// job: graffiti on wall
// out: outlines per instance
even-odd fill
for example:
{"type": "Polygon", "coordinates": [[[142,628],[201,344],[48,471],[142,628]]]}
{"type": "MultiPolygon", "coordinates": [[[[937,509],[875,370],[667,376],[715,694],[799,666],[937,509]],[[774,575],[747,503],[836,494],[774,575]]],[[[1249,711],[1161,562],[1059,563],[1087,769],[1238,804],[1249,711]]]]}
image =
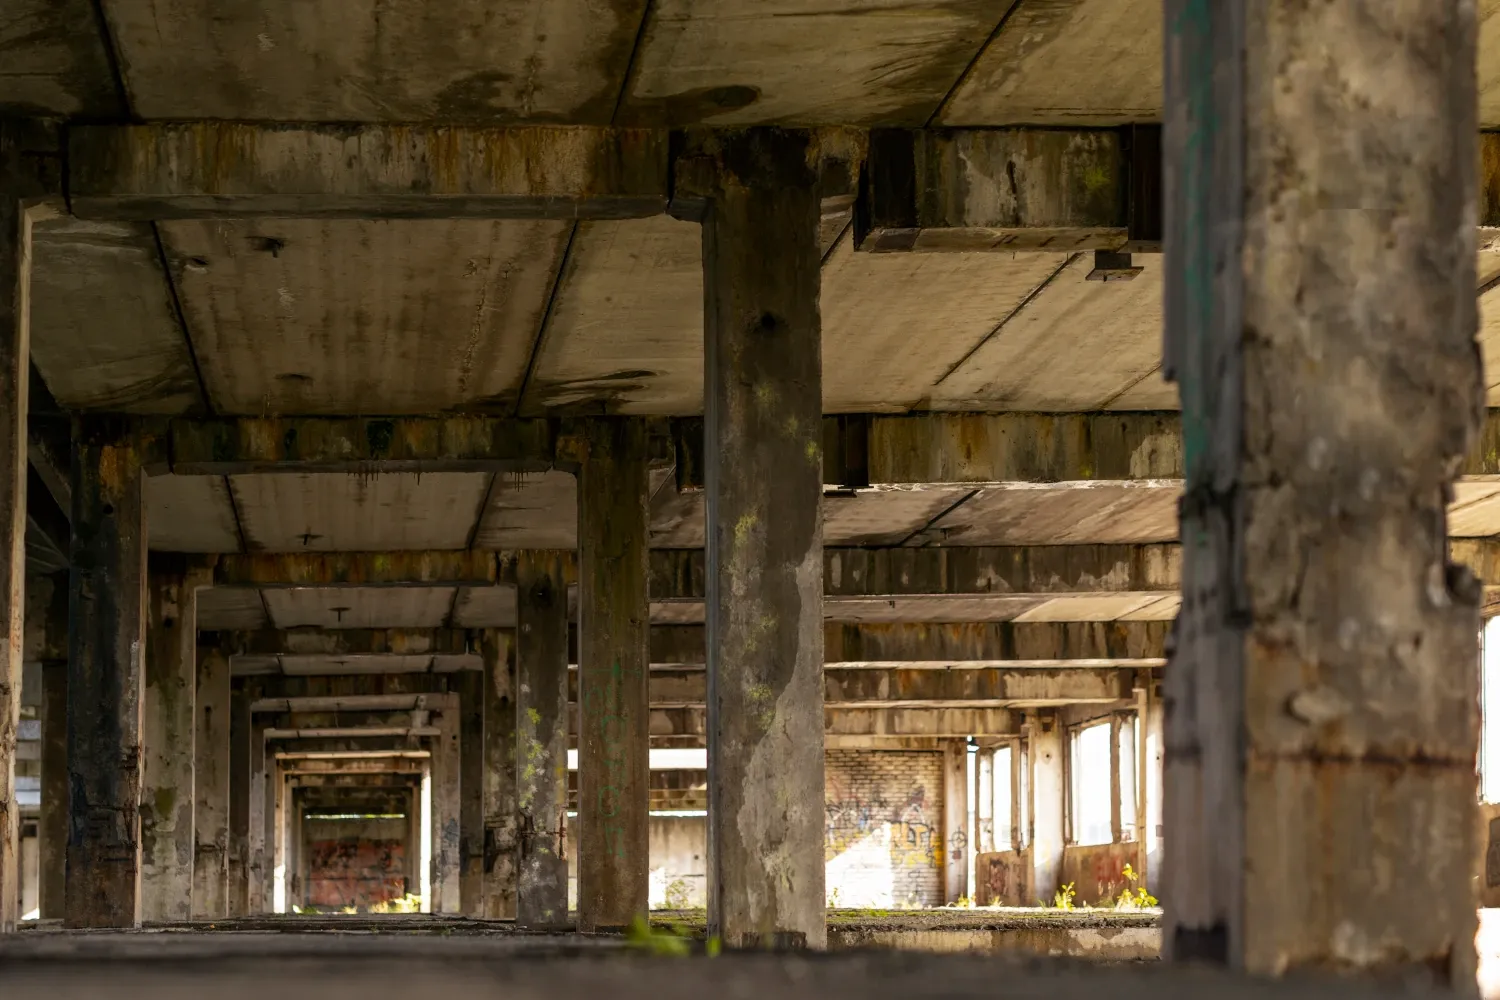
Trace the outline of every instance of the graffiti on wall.
{"type": "Polygon", "coordinates": [[[402,840],[341,838],[312,841],[309,845],[308,905],[321,909],[340,909],[351,907],[362,910],[379,903],[400,899],[406,893],[405,848],[402,840]]]}
{"type": "Polygon", "coordinates": [[[830,862],[830,898],[844,905],[927,905],[941,901],[940,871],[945,855],[941,807],[930,802],[926,783],[910,785],[901,798],[889,798],[878,792],[856,791],[838,775],[830,775],[825,802],[825,859],[830,862]]]}

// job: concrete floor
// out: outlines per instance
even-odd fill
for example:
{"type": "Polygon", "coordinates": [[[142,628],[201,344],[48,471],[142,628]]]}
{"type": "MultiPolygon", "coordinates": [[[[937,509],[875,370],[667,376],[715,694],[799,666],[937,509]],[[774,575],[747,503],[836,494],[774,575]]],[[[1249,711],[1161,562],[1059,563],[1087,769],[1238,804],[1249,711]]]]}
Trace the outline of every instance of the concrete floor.
{"type": "Polygon", "coordinates": [[[698,1000],[709,995],[725,1000],[754,1000],[773,995],[785,1000],[854,996],[864,1000],[904,1000],[913,996],[1047,998],[1110,996],[1116,1000],[1150,1000],[1210,996],[1224,1000],[1310,1000],[1315,997],[1438,997],[1427,991],[1319,981],[1257,982],[1199,969],[1164,969],[1153,965],[1100,967],[1067,961],[864,951],[825,955],[725,955],[714,958],[653,958],[577,938],[385,934],[149,933],[25,934],[6,942],[0,953],[0,978],[7,996],[150,998],[156,1000],[211,996],[221,1000],[275,996],[280,1000],[368,1000],[372,997],[410,995],[547,1000],[607,996],[624,1000],[698,1000]]]}

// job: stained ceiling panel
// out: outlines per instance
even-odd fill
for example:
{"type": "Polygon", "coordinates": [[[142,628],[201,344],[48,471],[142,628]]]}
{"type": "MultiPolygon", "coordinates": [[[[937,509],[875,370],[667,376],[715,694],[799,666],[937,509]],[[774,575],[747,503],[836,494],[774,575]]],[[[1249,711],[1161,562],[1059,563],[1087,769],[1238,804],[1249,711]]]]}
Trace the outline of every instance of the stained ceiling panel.
{"type": "Polygon", "coordinates": [[[250,548],[270,552],[465,549],[490,480],[485,473],[443,472],[438,473],[322,474],[275,473],[233,476],[230,481],[250,548]]]}
{"type": "Polygon", "coordinates": [[[394,414],[476,409],[508,413],[513,409],[558,266],[569,222],[528,220],[276,220],[161,223],[162,237],[179,266],[179,293],[207,385],[218,412],[228,414],[394,414]]]}

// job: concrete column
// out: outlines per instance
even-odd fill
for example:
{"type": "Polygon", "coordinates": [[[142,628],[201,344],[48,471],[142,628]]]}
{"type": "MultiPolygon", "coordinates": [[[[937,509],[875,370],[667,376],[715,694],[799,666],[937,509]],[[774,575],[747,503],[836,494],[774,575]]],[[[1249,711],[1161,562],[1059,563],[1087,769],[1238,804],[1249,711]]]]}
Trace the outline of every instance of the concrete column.
{"type": "Polygon", "coordinates": [[[228,916],[245,916],[249,911],[249,835],[251,790],[249,771],[251,714],[250,706],[257,689],[253,679],[245,678],[237,682],[231,679],[230,696],[229,817],[229,849],[227,870],[229,887],[228,916]]]}
{"type": "Polygon", "coordinates": [[[288,792],[286,778],[273,760],[267,760],[268,799],[271,804],[269,820],[271,871],[271,913],[289,913],[288,904],[289,876],[288,867],[288,792]]]}
{"type": "Polygon", "coordinates": [[[822,496],[819,201],[809,136],[775,128],[723,134],[716,152],[716,192],[703,224],[705,276],[708,720],[709,795],[708,928],[728,946],[787,945],[825,946],[822,572],[820,506],[822,496]]]}
{"type": "MultiPolygon", "coordinates": [[[[41,798],[39,824],[39,881],[40,911],[42,919],[61,919],[64,914],[65,884],[65,852],[68,833],[67,713],[67,663],[65,659],[42,661],[41,752],[41,798]]],[[[44,619],[48,647],[65,649],[67,645],[69,574],[62,572],[31,580],[33,589],[46,592],[27,594],[44,619]]]]}
{"type": "Polygon", "coordinates": [[[132,420],[115,416],[74,418],[71,609],[69,659],[69,743],[70,805],[65,922],[70,927],[133,927],[140,923],[141,850],[140,831],[143,661],[145,629],[146,539],[141,466],[145,440],[132,420]]]}
{"type": "Polygon", "coordinates": [[[1144,879],[1149,891],[1156,896],[1161,897],[1163,829],[1164,713],[1161,699],[1155,695],[1155,683],[1148,698],[1144,723],[1145,739],[1145,823],[1144,844],[1146,856],[1144,879]]]}
{"type": "Polygon", "coordinates": [[[1474,989],[1478,585],[1447,560],[1445,500],[1476,439],[1485,395],[1476,340],[1477,4],[1452,0],[1406,4],[1367,0],[1225,4],[1170,0],[1165,7],[1165,372],[1180,385],[1187,476],[1181,516],[1183,599],[1168,685],[1164,952],[1169,959],[1217,962],[1267,975],[1302,969],[1423,977],[1471,994],[1474,989]]]}
{"type": "Polygon", "coordinates": [[[568,921],[568,866],[566,848],[568,769],[568,593],[563,573],[565,552],[521,552],[518,563],[517,696],[517,779],[519,880],[517,924],[533,927],[559,927],[568,921]]]}
{"type": "Polygon", "coordinates": [[[483,841],[483,779],[484,757],[483,731],[484,709],[484,676],[482,672],[466,671],[455,675],[454,682],[459,698],[460,726],[460,765],[459,868],[461,913],[478,917],[484,915],[483,841]]]}
{"type": "Polygon", "coordinates": [[[968,803],[967,744],[963,739],[948,739],[943,741],[943,814],[942,851],[944,878],[944,898],[946,903],[955,903],[969,894],[967,879],[968,840],[967,835],[968,803]]]}
{"type": "Polygon", "coordinates": [[[194,882],[195,822],[196,657],[195,600],[185,557],[160,552],[149,558],[149,608],[143,713],[143,766],[140,816],[142,853],[141,917],[150,922],[191,920],[194,882]]]}
{"type": "Polygon", "coordinates": [[[432,744],[431,815],[432,845],[432,913],[456,914],[460,912],[459,841],[461,797],[460,750],[460,721],[457,695],[450,694],[428,700],[441,706],[434,712],[433,721],[439,731],[432,744]]]}
{"type": "Polygon", "coordinates": [[[20,197],[22,184],[19,138],[0,127],[0,933],[15,931],[19,916],[19,816],[14,777],[21,702],[24,617],[28,391],[29,383],[29,311],[32,217],[20,197]]]}
{"type": "Polygon", "coordinates": [[[262,914],[270,911],[273,866],[270,845],[274,843],[272,824],[274,820],[274,787],[268,772],[274,763],[266,755],[265,730],[267,726],[264,715],[251,713],[248,742],[249,808],[248,835],[248,913],[262,914]]]}
{"type": "Polygon", "coordinates": [[[496,629],[487,629],[479,634],[484,673],[484,799],[484,914],[491,918],[513,918],[516,914],[517,873],[516,864],[516,775],[515,756],[516,710],[514,698],[515,667],[514,648],[508,635],[496,629]]]}
{"type": "Polygon", "coordinates": [[[192,911],[194,919],[222,919],[228,915],[229,901],[228,859],[230,824],[230,666],[227,652],[209,645],[197,649],[195,727],[195,831],[196,841],[192,911]]]}
{"type": "Polygon", "coordinates": [[[1033,713],[1028,721],[1031,801],[1030,805],[1032,882],[1034,895],[1049,906],[1059,886],[1065,839],[1065,798],[1064,729],[1054,710],[1033,713]]]}
{"type": "MultiPolygon", "coordinates": [[[[39,829],[40,841],[40,909],[42,919],[62,919],[65,911],[65,860],[68,831],[67,716],[67,661],[43,663],[42,758],[42,794],[39,829]]],[[[67,588],[65,582],[61,588],[66,595],[67,588]]]]}
{"type": "Polygon", "coordinates": [[[649,898],[649,653],[647,432],[643,420],[604,419],[587,422],[587,447],[579,484],[579,698],[578,923],[581,930],[626,926],[648,912],[649,898]]]}

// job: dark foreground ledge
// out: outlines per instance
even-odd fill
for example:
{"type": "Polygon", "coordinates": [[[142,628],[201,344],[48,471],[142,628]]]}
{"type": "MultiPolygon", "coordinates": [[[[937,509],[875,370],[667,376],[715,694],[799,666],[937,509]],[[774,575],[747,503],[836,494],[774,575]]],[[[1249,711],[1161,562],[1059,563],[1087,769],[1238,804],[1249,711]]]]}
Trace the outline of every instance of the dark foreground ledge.
{"type": "Polygon", "coordinates": [[[1453,996],[1400,984],[1385,986],[1323,980],[1271,982],[1246,979],[1211,970],[1140,965],[1103,967],[1067,961],[869,951],[822,955],[727,954],[714,958],[669,958],[632,952],[620,942],[580,936],[441,936],[374,933],[301,934],[222,932],[20,934],[0,941],[0,993],[9,998],[120,998],[124,1000],[362,1000],[394,994],[420,998],[507,1000],[773,1000],[909,1000],[913,998],[1061,1000],[1108,997],[1112,1000],[1293,1000],[1453,996]]]}

